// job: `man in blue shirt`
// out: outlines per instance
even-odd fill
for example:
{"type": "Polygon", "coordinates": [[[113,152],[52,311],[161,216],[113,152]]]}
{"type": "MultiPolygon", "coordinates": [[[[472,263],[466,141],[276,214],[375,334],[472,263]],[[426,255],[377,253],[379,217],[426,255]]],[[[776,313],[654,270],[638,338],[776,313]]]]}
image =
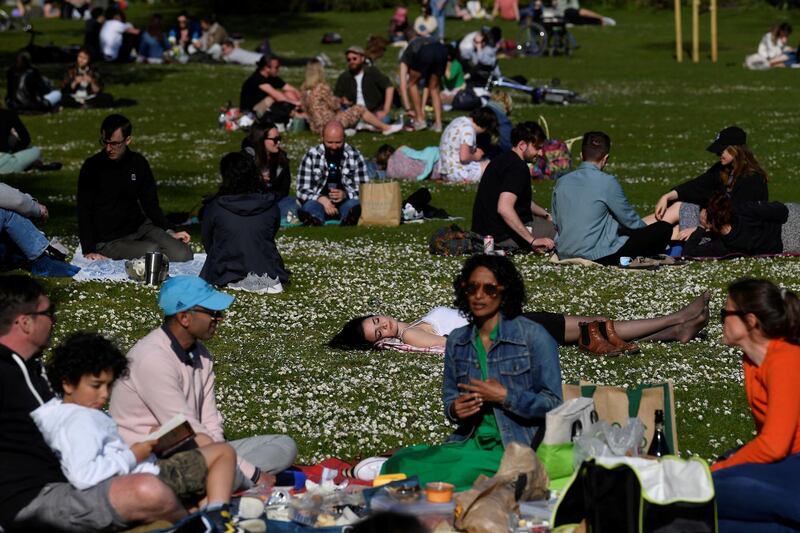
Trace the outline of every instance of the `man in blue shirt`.
{"type": "Polygon", "coordinates": [[[608,265],[619,264],[619,257],[649,256],[663,253],[670,240],[672,231],[670,225],[661,221],[648,226],[630,204],[616,178],[603,172],[608,161],[611,141],[608,135],[602,132],[588,132],[583,137],[581,150],[583,162],[578,169],[559,178],[554,187],[552,199],[552,212],[557,230],[556,249],[560,258],[582,258],[608,265]]]}

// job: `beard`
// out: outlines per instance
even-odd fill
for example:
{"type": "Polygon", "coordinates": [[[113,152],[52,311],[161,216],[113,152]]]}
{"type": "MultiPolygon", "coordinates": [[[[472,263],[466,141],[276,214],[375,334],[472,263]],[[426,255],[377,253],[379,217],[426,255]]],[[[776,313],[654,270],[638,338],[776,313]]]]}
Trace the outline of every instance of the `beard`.
{"type": "Polygon", "coordinates": [[[326,161],[331,162],[340,163],[343,157],[344,148],[343,146],[339,148],[334,150],[325,147],[325,153],[326,161]]]}

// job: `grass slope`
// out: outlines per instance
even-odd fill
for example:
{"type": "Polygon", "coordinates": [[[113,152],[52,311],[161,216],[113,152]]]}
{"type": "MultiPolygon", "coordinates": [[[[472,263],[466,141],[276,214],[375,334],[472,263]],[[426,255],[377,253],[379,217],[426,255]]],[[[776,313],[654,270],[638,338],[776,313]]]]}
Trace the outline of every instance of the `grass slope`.
{"type": "MultiPolygon", "coordinates": [[[[294,276],[291,290],[276,297],[240,295],[210,346],[217,357],[218,397],[231,438],[266,431],[287,432],[299,440],[301,461],[311,461],[329,455],[348,457],[419,442],[440,442],[450,430],[441,414],[441,357],[383,352],[338,353],[324,347],[324,342],[352,315],[370,312],[390,313],[409,320],[451,300],[450,283],[462,260],[429,256],[426,239],[439,224],[423,224],[390,229],[346,228],[307,228],[282,231],[278,244],[294,276]]],[[[619,26],[572,29],[581,46],[573,57],[502,60],[504,74],[522,74],[544,84],[554,77],[593,100],[593,106],[538,107],[515,95],[514,120],[546,118],[555,137],[570,138],[593,128],[609,132],[614,143],[609,171],[617,175],[635,207],[645,215],[668,187],[702,172],[713,160],[703,149],[720,128],[735,122],[748,131],[753,149],[770,173],[773,199],[798,201],[797,71],[747,72],[739,66],[769,25],[788,16],[766,8],[746,11],[731,9],[720,12],[720,62],[713,66],[705,56],[700,64],[673,62],[672,13],[645,10],[612,12],[619,26]]],[[[122,110],[134,120],[135,149],[148,156],[158,181],[164,211],[189,210],[217,186],[217,163],[223,153],[237,149],[241,136],[216,129],[217,108],[229,100],[237,102],[239,87],[251,69],[224,65],[102,66],[110,93],[139,100],[138,106],[122,110]]],[[[708,457],[750,437],[753,428],[743,392],[739,352],[720,345],[721,326],[712,319],[706,339],[684,344],[646,344],[640,355],[615,359],[593,359],[570,347],[561,349],[563,379],[622,385],[665,379],[675,380],[682,451],[708,457]]],[[[725,284],[742,275],[767,276],[798,291],[800,262],[790,259],[707,263],[643,273],[549,265],[541,256],[515,259],[527,281],[529,308],[580,314],[595,313],[617,318],[640,318],[673,311],[707,288],[713,289],[712,314],[723,304],[725,284]]],[[[65,162],[61,172],[7,177],[5,181],[33,194],[50,207],[52,218],[43,229],[76,245],[75,184],[82,160],[97,150],[98,126],[106,112],[68,110],[56,115],[25,117],[25,121],[47,158],[65,162]]],[[[56,340],[77,329],[99,330],[116,337],[125,349],[160,322],[154,290],[129,284],[51,282],[50,286],[60,309],[56,340]]],[[[350,43],[362,44],[370,33],[383,33],[390,11],[368,13],[319,13],[276,18],[243,17],[223,21],[229,30],[243,30],[253,47],[265,27],[273,33],[273,48],[287,55],[315,55],[323,31],[339,31],[345,44],[323,48],[336,63],[330,78],[344,65],[342,52],[350,43]]],[[[475,187],[432,185],[433,203],[469,221],[475,187]]],[[[80,42],[81,23],[47,20],[36,26],[47,33],[39,41],[80,42]]],[[[294,165],[315,138],[309,133],[283,136],[294,165]]],[[[17,32],[0,33],[0,56],[5,64],[27,38],[17,32]]],[[[436,134],[424,132],[394,136],[390,141],[419,148],[439,142],[436,134]]],[[[379,135],[361,134],[349,141],[369,155],[386,140],[379,135]]],[[[458,36],[480,24],[448,21],[447,35],[458,36]]],[[[536,200],[547,207],[552,183],[534,184],[536,200]]],[[[135,23],[145,22],[150,9],[134,3],[131,15],[135,23]]],[[[286,69],[282,74],[296,86],[302,82],[302,69],[286,69]]],[[[378,63],[385,71],[394,70],[394,48],[378,63]]],[[[508,37],[517,34],[514,24],[502,24],[508,37]]],[[[58,68],[44,67],[55,80],[61,76],[58,68]]]]}

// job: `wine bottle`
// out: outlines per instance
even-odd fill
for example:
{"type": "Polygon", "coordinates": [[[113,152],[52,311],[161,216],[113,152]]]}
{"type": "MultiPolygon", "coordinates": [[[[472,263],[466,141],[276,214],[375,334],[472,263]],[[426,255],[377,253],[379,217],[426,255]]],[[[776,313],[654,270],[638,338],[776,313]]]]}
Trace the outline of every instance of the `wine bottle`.
{"type": "Polygon", "coordinates": [[[664,431],[664,410],[655,410],[655,430],[647,454],[651,456],[660,457],[671,454],[664,431]]]}

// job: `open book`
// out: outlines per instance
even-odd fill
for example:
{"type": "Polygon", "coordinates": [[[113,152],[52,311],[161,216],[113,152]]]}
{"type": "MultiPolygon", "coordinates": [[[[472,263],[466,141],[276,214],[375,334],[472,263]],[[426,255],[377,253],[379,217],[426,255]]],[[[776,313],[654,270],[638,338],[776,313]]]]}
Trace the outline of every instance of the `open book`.
{"type": "Polygon", "coordinates": [[[183,414],[178,414],[159,428],[142,439],[144,441],[149,441],[153,440],[158,441],[152,452],[159,456],[166,456],[184,444],[195,436],[195,432],[183,414]]]}

